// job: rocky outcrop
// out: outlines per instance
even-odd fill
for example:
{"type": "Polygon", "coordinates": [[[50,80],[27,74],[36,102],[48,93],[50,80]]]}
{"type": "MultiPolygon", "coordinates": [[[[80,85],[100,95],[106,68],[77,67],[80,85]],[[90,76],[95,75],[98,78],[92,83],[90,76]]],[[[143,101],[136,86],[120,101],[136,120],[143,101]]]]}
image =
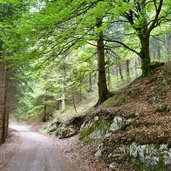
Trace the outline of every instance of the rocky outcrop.
{"type": "Polygon", "coordinates": [[[60,138],[67,138],[75,135],[79,133],[80,128],[84,121],[85,117],[85,115],[80,115],[82,116],[78,116],[74,118],[72,118],[72,119],[65,122],[60,122],[58,121],[54,122],[49,126],[45,128],[45,132],[49,134],[54,135],[60,138]]]}

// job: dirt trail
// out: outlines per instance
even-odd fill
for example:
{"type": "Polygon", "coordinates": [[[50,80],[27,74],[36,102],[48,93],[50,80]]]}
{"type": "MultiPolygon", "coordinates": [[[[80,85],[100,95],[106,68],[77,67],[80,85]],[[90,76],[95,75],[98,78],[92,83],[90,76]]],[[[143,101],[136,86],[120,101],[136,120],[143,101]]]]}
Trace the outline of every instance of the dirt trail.
{"type": "Polygon", "coordinates": [[[9,126],[17,131],[18,131],[19,135],[21,138],[21,143],[19,146],[19,148],[14,156],[5,169],[5,171],[78,171],[81,169],[77,169],[65,159],[60,156],[60,154],[57,154],[55,148],[54,150],[53,142],[47,137],[35,132],[32,132],[29,126],[13,125],[9,126]]]}

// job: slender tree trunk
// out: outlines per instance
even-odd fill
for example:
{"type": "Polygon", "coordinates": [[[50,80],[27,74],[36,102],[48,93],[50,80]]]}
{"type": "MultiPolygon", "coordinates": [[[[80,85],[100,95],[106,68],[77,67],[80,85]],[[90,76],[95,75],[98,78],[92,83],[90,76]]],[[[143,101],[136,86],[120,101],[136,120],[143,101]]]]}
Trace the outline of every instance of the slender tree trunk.
{"type": "Polygon", "coordinates": [[[107,70],[107,78],[108,86],[110,89],[111,84],[111,80],[110,67],[109,67],[110,63],[110,59],[108,55],[107,58],[107,62],[109,65],[108,65],[107,70]]]}
{"type": "Polygon", "coordinates": [[[116,68],[116,72],[115,70],[116,74],[117,84],[118,87],[119,83],[119,68],[116,68]]]}
{"type": "Polygon", "coordinates": [[[122,81],[123,79],[122,66],[120,62],[118,66],[120,78],[122,81]]]}
{"type": "Polygon", "coordinates": [[[88,92],[92,92],[93,91],[92,86],[92,73],[90,73],[88,79],[88,92]]]}
{"type": "Polygon", "coordinates": [[[3,105],[3,120],[2,135],[2,143],[4,143],[6,138],[8,134],[8,127],[9,117],[8,108],[7,110],[8,106],[7,104],[8,102],[8,71],[7,64],[8,63],[4,62],[4,90],[3,105]]]}
{"type": "Polygon", "coordinates": [[[64,111],[66,106],[66,101],[65,103],[66,95],[65,90],[63,90],[62,97],[61,107],[62,111],[64,111]]]}
{"type": "Polygon", "coordinates": [[[167,53],[168,56],[169,52],[169,46],[167,45],[169,45],[168,41],[167,34],[165,34],[165,45],[167,53]]]}
{"type": "MultiPolygon", "coordinates": [[[[106,79],[105,62],[105,52],[104,45],[103,32],[101,32],[99,36],[99,39],[97,41],[97,49],[98,65],[98,92],[99,98],[97,104],[98,105],[99,105],[105,101],[109,96],[109,92],[107,86],[106,79]]],[[[97,22],[97,28],[101,27],[102,25],[102,19],[98,19],[97,22]]]]}
{"type": "Polygon", "coordinates": [[[82,76],[80,71],[80,78],[79,82],[80,82],[79,95],[79,101],[82,101],[82,76]]]}
{"type": "Polygon", "coordinates": [[[170,44],[171,35],[165,34],[165,43],[166,51],[167,59],[170,60],[170,56],[171,52],[170,47],[171,49],[170,44]]]}
{"type": "Polygon", "coordinates": [[[130,60],[126,60],[126,68],[127,78],[127,82],[131,81],[130,80],[130,60]]]}
{"type": "Polygon", "coordinates": [[[75,100],[74,92],[74,88],[72,88],[72,96],[74,109],[77,114],[77,110],[75,100]]]}
{"type": "Polygon", "coordinates": [[[160,43],[158,41],[157,50],[157,58],[160,62],[161,56],[161,50],[160,43]]]}
{"type": "Polygon", "coordinates": [[[66,107],[66,64],[64,60],[63,67],[63,74],[62,87],[63,85],[62,96],[61,107],[62,111],[64,111],[66,107]]]}
{"type": "Polygon", "coordinates": [[[44,114],[43,118],[43,122],[46,122],[48,120],[47,107],[47,103],[46,105],[48,98],[49,97],[45,96],[44,102],[45,104],[44,105],[44,109],[43,116],[44,114]]]}
{"type": "Polygon", "coordinates": [[[137,68],[139,65],[138,66],[138,61],[135,61],[134,67],[135,71],[135,76],[137,79],[138,75],[137,68]]]}
{"type": "Polygon", "coordinates": [[[97,85],[97,71],[93,76],[93,87],[97,85]]]}

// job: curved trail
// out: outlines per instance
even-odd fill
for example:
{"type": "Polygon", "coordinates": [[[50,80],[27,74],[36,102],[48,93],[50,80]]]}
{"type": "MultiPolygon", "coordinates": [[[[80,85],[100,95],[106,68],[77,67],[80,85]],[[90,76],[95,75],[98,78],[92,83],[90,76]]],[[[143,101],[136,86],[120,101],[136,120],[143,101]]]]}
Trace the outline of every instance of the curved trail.
{"type": "Polygon", "coordinates": [[[77,169],[60,156],[60,154],[57,154],[55,149],[53,147],[53,142],[47,137],[35,132],[32,132],[29,126],[26,126],[12,125],[11,128],[14,129],[19,132],[19,135],[21,139],[21,144],[19,144],[19,149],[15,154],[10,162],[6,168],[5,171],[79,171],[79,169],[77,169]]]}

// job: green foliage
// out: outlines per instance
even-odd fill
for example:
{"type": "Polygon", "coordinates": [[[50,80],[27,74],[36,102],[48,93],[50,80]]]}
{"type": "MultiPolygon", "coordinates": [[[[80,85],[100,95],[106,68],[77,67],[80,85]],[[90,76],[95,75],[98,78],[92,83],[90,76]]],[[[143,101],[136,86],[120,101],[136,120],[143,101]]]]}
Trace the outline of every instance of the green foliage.
{"type": "MultiPolygon", "coordinates": [[[[138,52],[142,49],[138,36],[145,27],[143,27],[146,22],[150,25],[154,20],[156,7],[153,1],[149,1],[137,14],[137,5],[142,3],[142,1],[126,1],[118,0],[112,3],[106,0],[102,1],[86,1],[80,0],[66,1],[62,0],[52,1],[25,1],[9,0],[7,1],[1,1],[0,8],[0,19],[1,37],[0,41],[3,41],[3,46],[11,55],[6,58],[12,60],[19,71],[18,77],[21,81],[20,88],[20,104],[19,113],[34,115],[42,114],[44,105],[50,106],[55,103],[61,102],[62,99],[71,101],[72,97],[72,92],[74,89],[74,94],[86,94],[89,76],[95,77],[97,72],[96,43],[99,38],[100,33],[104,33],[105,51],[106,55],[109,59],[109,63],[106,63],[106,69],[109,68],[109,75],[112,71],[112,82],[111,89],[120,88],[120,84],[117,85],[118,79],[113,71],[119,64],[124,62],[129,59],[132,61],[137,60],[137,54],[133,53],[132,49],[138,52]],[[124,18],[131,10],[133,13],[133,24],[124,18]],[[98,18],[103,20],[101,27],[96,27],[98,18]],[[117,43],[116,40],[123,43],[130,48],[126,48],[117,43]],[[45,100],[44,96],[53,97],[52,100],[45,100]]],[[[165,0],[160,16],[161,20],[160,25],[153,30],[152,35],[170,33],[170,25],[164,22],[170,19],[169,12],[171,8],[169,0],[165,0]]],[[[157,43],[154,40],[154,50],[157,43]]],[[[124,79],[127,73],[124,72],[124,79]]],[[[130,79],[135,79],[135,76],[130,79]]],[[[122,103],[122,101],[117,103],[122,103]]]]}

